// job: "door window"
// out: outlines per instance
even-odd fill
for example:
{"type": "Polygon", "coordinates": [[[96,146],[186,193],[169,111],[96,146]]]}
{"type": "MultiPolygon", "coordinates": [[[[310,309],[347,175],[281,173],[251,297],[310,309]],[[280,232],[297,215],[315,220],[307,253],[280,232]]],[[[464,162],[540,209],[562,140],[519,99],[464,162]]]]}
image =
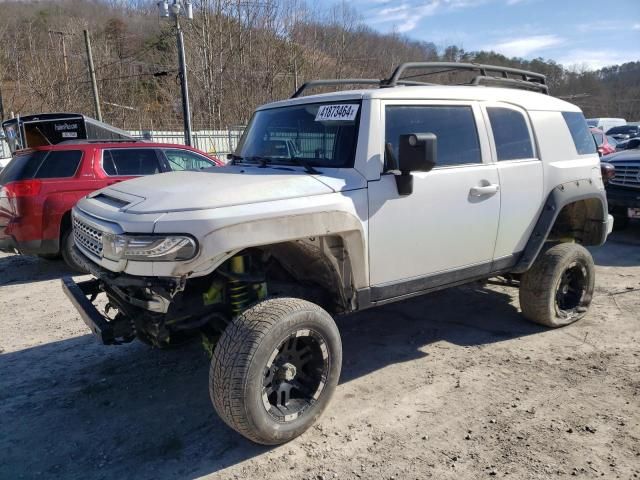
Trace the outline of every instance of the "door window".
{"type": "Polygon", "coordinates": [[[492,107],[488,107],[487,111],[490,121],[496,148],[498,161],[526,159],[534,158],[532,143],[528,127],[524,117],[520,112],[508,108],[492,107]]]}
{"type": "Polygon", "coordinates": [[[103,168],[106,173],[111,176],[135,176],[155,174],[160,172],[160,168],[156,152],[152,149],[135,148],[131,149],[121,148],[123,149],[115,149],[105,150],[103,154],[103,168]]]}
{"type": "Polygon", "coordinates": [[[188,150],[174,149],[164,150],[164,152],[168,161],[170,169],[175,171],[186,170],[197,170],[212,167],[213,163],[204,157],[188,150]]]}
{"type": "Polygon", "coordinates": [[[482,163],[482,160],[476,125],[472,109],[468,106],[405,106],[386,106],[385,136],[385,143],[391,143],[392,149],[397,159],[400,135],[414,133],[434,133],[437,137],[437,162],[436,167],[443,167],[482,163]]]}

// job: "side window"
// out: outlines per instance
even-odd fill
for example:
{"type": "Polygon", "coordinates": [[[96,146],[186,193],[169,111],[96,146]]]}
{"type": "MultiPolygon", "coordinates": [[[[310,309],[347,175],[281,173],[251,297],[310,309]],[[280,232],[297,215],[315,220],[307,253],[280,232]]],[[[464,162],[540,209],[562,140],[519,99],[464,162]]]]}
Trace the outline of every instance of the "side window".
{"type": "Polygon", "coordinates": [[[532,143],[529,131],[524,116],[519,112],[508,108],[488,107],[487,111],[490,121],[496,146],[497,156],[499,161],[524,159],[529,159],[534,157],[532,143]]]}
{"type": "Polygon", "coordinates": [[[66,178],[74,176],[78,168],[82,155],[82,151],[78,150],[62,150],[60,151],[51,151],[46,157],[40,166],[34,177],[42,179],[51,178],[66,178]]]}
{"type": "Polygon", "coordinates": [[[123,148],[117,149],[104,150],[103,155],[103,168],[106,173],[111,176],[135,176],[155,174],[160,172],[159,162],[156,153],[153,149],[134,148],[130,149],[123,148]]]}
{"type": "Polygon", "coordinates": [[[171,170],[195,170],[212,167],[213,163],[200,155],[190,151],[178,149],[172,149],[168,150],[163,150],[166,156],[171,170]]]}
{"type": "Polygon", "coordinates": [[[594,132],[593,135],[595,141],[597,145],[597,146],[601,146],[604,142],[604,135],[601,133],[594,132]]]}
{"type": "Polygon", "coordinates": [[[434,133],[437,137],[437,167],[482,163],[477,130],[472,109],[467,106],[386,106],[385,143],[391,143],[393,151],[397,158],[399,147],[399,136],[403,134],[416,133],[434,133]]]}
{"type": "Polygon", "coordinates": [[[578,112],[562,112],[562,115],[566,123],[572,137],[576,150],[579,155],[592,154],[596,154],[596,145],[588,129],[586,121],[582,113],[578,112]]]}

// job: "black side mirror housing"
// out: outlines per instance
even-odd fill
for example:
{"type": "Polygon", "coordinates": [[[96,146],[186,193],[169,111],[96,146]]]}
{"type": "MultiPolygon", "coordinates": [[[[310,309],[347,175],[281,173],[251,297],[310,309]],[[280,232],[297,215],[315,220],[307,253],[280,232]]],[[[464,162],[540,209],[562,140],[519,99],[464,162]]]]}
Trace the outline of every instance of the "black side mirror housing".
{"type": "Polygon", "coordinates": [[[396,176],[396,182],[399,195],[405,196],[413,193],[413,177],[410,173],[414,171],[428,172],[433,169],[436,164],[437,150],[437,138],[435,134],[431,133],[416,133],[400,135],[399,140],[399,149],[398,168],[402,174],[396,176]]]}

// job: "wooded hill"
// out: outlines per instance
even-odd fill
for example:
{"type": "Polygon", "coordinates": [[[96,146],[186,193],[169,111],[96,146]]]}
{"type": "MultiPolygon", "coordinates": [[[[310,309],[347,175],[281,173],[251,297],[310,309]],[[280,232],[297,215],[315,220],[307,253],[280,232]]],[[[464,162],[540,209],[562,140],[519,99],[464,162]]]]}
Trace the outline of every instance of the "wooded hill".
{"type": "MultiPolygon", "coordinates": [[[[385,78],[400,62],[434,60],[476,62],[518,67],[546,74],[552,95],[563,97],[581,106],[587,116],[623,117],[629,120],[640,120],[640,62],[633,62],[596,71],[568,69],[551,60],[508,58],[494,52],[466,51],[456,46],[439,49],[432,43],[415,41],[400,34],[379,34],[363,24],[355,12],[344,2],[329,8],[319,8],[298,0],[195,0],[193,22],[183,21],[194,128],[220,128],[246,124],[256,105],[290,96],[296,86],[312,78],[353,77],[385,78]]],[[[60,111],[79,112],[94,116],[82,29],[90,30],[104,120],[117,126],[129,129],[158,129],[181,128],[181,100],[177,72],[177,56],[172,22],[159,18],[155,1],[110,0],[59,0],[44,2],[4,2],[0,19],[0,87],[4,101],[4,115],[60,111]]]]}

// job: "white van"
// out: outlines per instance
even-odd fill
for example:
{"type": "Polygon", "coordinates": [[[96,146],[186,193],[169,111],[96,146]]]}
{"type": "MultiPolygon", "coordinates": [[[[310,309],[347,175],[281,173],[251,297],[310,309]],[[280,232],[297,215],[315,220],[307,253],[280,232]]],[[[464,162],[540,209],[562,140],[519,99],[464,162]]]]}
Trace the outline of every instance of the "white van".
{"type": "Polygon", "coordinates": [[[614,127],[619,126],[626,125],[626,120],[622,118],[591,118],[586,120],[589,127],[593,127],[598,128],[605,132],[614,127]]]}

